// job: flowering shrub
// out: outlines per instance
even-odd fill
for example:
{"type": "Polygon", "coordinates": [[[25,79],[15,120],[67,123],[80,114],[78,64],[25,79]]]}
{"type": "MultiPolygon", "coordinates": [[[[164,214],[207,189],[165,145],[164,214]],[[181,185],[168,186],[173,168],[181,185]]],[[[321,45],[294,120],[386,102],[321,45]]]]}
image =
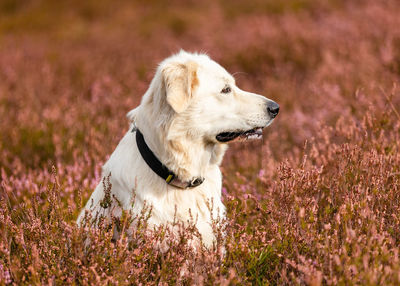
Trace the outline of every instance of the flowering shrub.
{"type": "Polygon", "coordinates": [[[394,0],[324,1],[295,0],[281,1],[179,1],[119,1],[24,1],[5,1],[0,6],[0,284],[221,284],[398,285],[400,281],[399,245],[400,241],[400,92],[398,86],[400,70],[400,3],[394,0]],[[74,223],[82,206],[100,180],[101,167],[129,126],[124,115],[139,102],[151,79],[157,63],[181,47],[190,50],[206,51],[236,76],[239,86],[265,95],[281,104],[281,112],[273,124],[265,130],[263,140],[231,145],[223,163],[223,198],[228,214],[225,223],[214,222],[214,229],[218,238],[214,248],[193,250],[189,241],[199,235],[192,226],[182,227],[174,239],[165,226],[152,231],[145,227],[151,207],[139,217],[130,217],[128,213],[110,223],[103,221],[96,230],[89,225],[79,228],[74,223]],[[112,239],[115,229],[122,233],[118,239],[112,239]],[[128,228],[132,220],[138,227],[134,230],[128,228]]]}

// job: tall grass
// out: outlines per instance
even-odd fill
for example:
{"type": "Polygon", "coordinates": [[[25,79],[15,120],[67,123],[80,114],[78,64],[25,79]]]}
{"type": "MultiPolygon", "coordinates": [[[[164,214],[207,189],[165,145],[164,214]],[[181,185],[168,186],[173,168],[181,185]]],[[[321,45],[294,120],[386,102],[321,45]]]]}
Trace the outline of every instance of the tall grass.
{"type": "Polygon", "coordinates": [[[0,5],[0,284],[30,284],[227,284],[396,285],[400,283],[399,249],[400,237],[400,115],[399,77],[400,73],[400,4],[396,1],[254,1],[172,1],[167,5],[161,1],[85,1],[6,1],[0,5]],[[194,227],[184,228],[172,239],[166,226],[153,231],[146,229],[147,212],[137,218],[126,215],[109,223],[104,220],[96,230],[90,227],[77,228],[74,222],[79,211],[99,181],[101,167],[128,127],[125,113],[138,104],[152,77],[157,63],[180,48],[207,52],[236,76],[239,86],[274,99],[281,105],[281,111],[273,125],[266,130],[262,141],[235,144],[229,149],[222,166],[224,177],[223,198],[228,214],[225,224],[215,223],[215,231],[219,239],[213,249],[193,249],[190,245],[191,238],[198,235],[194,227]],[[112,239],[115,228],[123,234],[117,239],[112,239]],[[139,228],[128,228],[133,220],[139,228]]]}

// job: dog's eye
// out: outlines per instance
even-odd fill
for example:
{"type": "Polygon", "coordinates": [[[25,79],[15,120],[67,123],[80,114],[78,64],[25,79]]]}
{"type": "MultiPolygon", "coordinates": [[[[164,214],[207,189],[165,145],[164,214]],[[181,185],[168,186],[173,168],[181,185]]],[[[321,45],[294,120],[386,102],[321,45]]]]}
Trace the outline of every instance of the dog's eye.
{"type": "Polygon", "coordinates": [[[229,86],[224,87],[221,91],[221,93],[222,93],[226,94],[231,92],[231,87],[229,86]]]}

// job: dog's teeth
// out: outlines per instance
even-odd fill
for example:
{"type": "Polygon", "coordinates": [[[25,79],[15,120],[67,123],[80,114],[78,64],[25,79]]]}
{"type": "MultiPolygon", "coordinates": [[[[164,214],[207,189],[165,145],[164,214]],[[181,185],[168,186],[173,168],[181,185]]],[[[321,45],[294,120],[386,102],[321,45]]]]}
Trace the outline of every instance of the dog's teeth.
{"type": "Polygon", "coordinates": [[[256,128],[254,132],[259,135],[262,135],[262,128],[256,128]]]}
{"type": "Polygon", "coordinates": [[[249,136],[248,135],[247,139],[258,139],[259,137],[259,135],[255,134],[253,134],[249,136]]]}

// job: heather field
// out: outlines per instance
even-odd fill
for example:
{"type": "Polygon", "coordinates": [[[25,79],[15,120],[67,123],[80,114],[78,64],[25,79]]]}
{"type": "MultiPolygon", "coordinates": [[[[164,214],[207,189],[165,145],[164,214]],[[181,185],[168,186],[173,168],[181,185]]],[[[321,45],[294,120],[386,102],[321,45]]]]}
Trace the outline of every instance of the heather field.
{"type": "Polygon", "coordinates": [[[400,82],[400,2],[396,0],[253,0],[160,1],[96,0],[1,0],[0,8],[0,285],[148,285],[400,285],[400,82]],[[269,128],[265,129],[263,140],[232,144],[223,161],[223,198],[228,214],[224,230],[215,226],[218,241],[213,249],[192,250],[185,242],[198,233],[191,227],[181,231],[179,239],[168,241],[168,251],[161,253],[155,245],[165,237],[167,230],[146,231],[146,213],[135,219],[127,214],[111,225],[103,223],[99,229],[77,227],[74,222],[80,210],[101,178],[101,167],[128,128],[126,113],[138,104],[150,81],[159,61],[181,49],[206,52],[234,75],[240,87],[263,95],[281,104],[280,114],[269,128]],[[129,239],[125,234],[131,220],[136,220],[139,226],[129,239]],[[114,227],[123,234],[117,241],[111,239],[114,227]]]}

